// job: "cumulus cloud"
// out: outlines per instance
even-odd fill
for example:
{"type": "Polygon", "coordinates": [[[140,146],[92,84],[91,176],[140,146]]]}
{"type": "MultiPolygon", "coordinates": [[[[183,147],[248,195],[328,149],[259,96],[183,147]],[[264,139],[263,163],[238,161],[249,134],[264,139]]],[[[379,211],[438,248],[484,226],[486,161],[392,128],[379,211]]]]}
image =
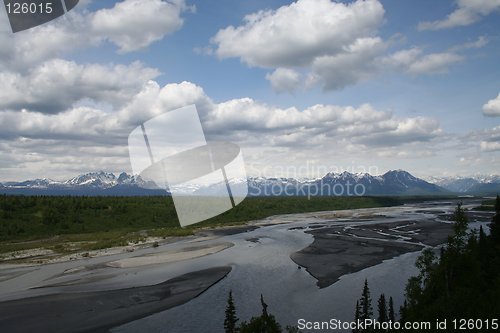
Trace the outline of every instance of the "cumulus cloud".
{"type": "Polygon", "coordinates": [[[306,152],[305,157],[319,153],[345,153],[346,149],[364,154],[382,149],[389,149],[427,142],[441,135],[439,124],[433,119],[420,117],[400,118],[389,112],[377,110],[368,104],[358,106],[314,105],[304,109],[294,107],[282,108],[265,104],[249,98],[240,98],[217,103],[208,96],[201,87],[189,82],[160,86],[156,81],[149,81],[120,109],[111,111],[87,106],[75,106],[66,111],[55,114],[25,111],[0,111],[0,144],[5,151],[12,152],[5,156],[4,163],[26,167],[29,171],[47,169],[58,170],[67,165],[66,172],[76,169],[92,170],[108,162],[113,166],[123,163],[114,170],[129,170],[126,147],[128,134],[140,123],[164,112],[193,103],[197,105],[208,140],[224,139],[239,143],[250,155],[248,160],[275,158],[275,151],[289,152],[292,148],[296,157],[306,152]],[[87,161],[81,157],[87,156],[87,161]]]}
{"type": "Polygon", "coordinates": [[[494,12],[498,12],[500,9],[500,0],[458,0],[457,3],[458,8],[448,15],[445,19],[434,21],[421,22],[418,26],[418,30],[439,30],[470,25],[478,21],[482,18],[494,12]]]}
{"type": "Polygon", "coordinates": [[[379,38],[362,38],[358,39],[352,44],[344,48],[344,52],[334,55],[330,55],[320,56],[315,59],[312,64],[313,77],[322,84],[325,90],[337,90],[372,77],[378,68],[376,59],[382,52],[386,46],[384,42],[379,38]]]}
{"type": "Polygon", "coordinates": [[[217,104],[205,120],[205,124],[209,132],[238,141],[245,144],[249,137],[255,137],[250,133],[259,133],[257,137],[261,140],[257,145],[261,146],[266,142],[279,146],[314,146],[344,142],[365,147],[389,146],[390,147],[403,145],[412,142],[422,142],[430,140],[442,133],[436,120],[421,117],[400,119],[388,112],[378,111],[368,104],[357,107],[349,106],[345,107],[332,105],[315,105],[303,110],[292,107],[284,109],[266,105],[249,98],[243,98],[217,104]]]}
{"type": "Polygon", "coordinates": [[[13,35],[6,19],[0,27],[0,68],[23,70],[44,61],[81,48],[98,45],[107,40],[118,47],[118,51],[122,53],[134,51],[145,48],[153,43],[178,30],[183,24],[182,14],[194,8],[187,6],[185,0],[164,1],[160,0],[125,0],[117,3],[114,7],[101,9],[94,12],[86,10],[85,5],[80,5],[65,15],[64,19],[57,19],[45,24],[13,35]]]}
{"type": "Polygon", "coordinates": [[[119,135],[126,136],[128,131],[144,121],[170,110],[190,104],[196,104],[208,135],[226,139],[234,139],[244,144],[256,140],[258,146],[265,145],[269,142],[279,142],[279,137],[287,137],[288,143],[315,143],[318,136],[350,141],[368,146],[375,145],[393,146],[416,141],[426,141],[440,134],[439,124],[433,119],[420,117],[410,118],[399,118],[388,112],[375,110],[370,104],[364,104],[358,107],[317,104],[302,110],[295,107],[280,108],[261,103],[250,98],[235,99],[215,104],[210,97],[205,94],[202,88],[189,82],[167,85],[161,88],[155,81],[150,81],[126,106],[115,112],[108,112],[90,107],[76,107],[58,114],[46,114],[26,111],[20,112],[6,111],[0,112],[0,138],[64,139],[106,142],[108,135],[119,135]]]}
{"type": "Polygon", "coordinates": [[[57,113],[65,110],[83,99],[95,100],[100,103],[106,103],[118,108],[124,103],[129,101],[130,97],[141,91],[145,83],[159,75],[156,69],[148,68],[138,62],[127,65],[103,65],[93,64],[81,65],[74,62],[60,59],[52,59],[32,69],[25,75],[8,71],[0,72],[0,109],[7,110],[19,110],[24,109],[46,113],[57,113]]]}
{"type": "Polygon", "coordinates": [[[299,86],[300,86],[301,82],[300,74],[296,71],[292,69],[282,68],[278,68],[271,73],[266,75],[266,79],[271,82],[271,85],[274,91],[279,93],[284,92],[292,92],[296,91],[299,86]]]}
{"type": "Polygon", "coordinates": [[[156,0],[126,0],[116,4],[113,8],[98,10],[91,18],[90,23],[94,34],[112,42],[118,46],[120,53],[129,52],[144,48],[156,41],[160,40],[169,34],[181,28],[183,21],[180,14],[188,8],[183,0],[168,1],[156,0]]]}
{"type": "Polygon", "coordinates": [[[219,31],[212,40],[217,46],[216,53],[220,58],[233,57],[239,57],[248,64],[265,67],[296,66],[310,63],[319,54],[341,53],[344,46],[352,44],[356,39],[368,36],[377,30],[383,19],[384,10],[381,4],[376,0],[357,1],[351,4],[336,3],[329,0],[299,0],[289,5],[276,10],[262,11],[246,16],[244,25],[237,27],[230,26],[219,31]]]}
{"type": "Polygon", "coordinates": [[[55,115],[50,115],[27,111],[21,112],[14,112],[8,111],[0,112],[0,124],[1,131],[0,138],[5,139],[27,138],[34,139],[61,140],[62,144],[65,140],[78,141],[86,141],[102,143],[111,142],[113,131],[117,129],[114,119],[101,110],[85,107],[80,107],[55,115]]]}
{"type": "Polygon", "coordinates": [[[420,48],[416,47],[387,54],[391,43],[378,36],[378,29],[383,24],[385,11],[379,0],[357,0],[348,4],[329,0],[298,0],[275,10],[260,11],[246,16],[240,26],[230,26],[220,30],[211,40],[214,47],[214,54],[220,58],[238,58],[247,65],[274,69],[266,78],[276,92],[292,92],[301,87],[309,87],[319,84],[326,90],[339,90],[371,78],[387,70],[396,69],[412,75],[433,74],[446,72],[450,65],[460,62],[465,58],[457,52],[460,50],[483,47],[487,41],[485,37],[446,52],[426,53],[420,48]],[[304,74],[299,77],[298,70],[304,74]]]}
{"type": "Polygon", "coordinates": [[[482,111],[483,109],[483,114],[490,117],[499,117],[500,115],[500,94],[494,99],[490,100],[484,105],[483,106],[482,111]]]}
{"type": "Polygon", "coordinates": [[[215,54],[220,58],[238,57],[248,65],[276,69],[274,80],[270,79],[271,83],[278,81],[278,76],[284,73],[284,68],[292,69],[296,67],[315,67],[315,74],[320,75],[327,88],[343,87],[359,80],[362,69],[358,69],[359,63],[371,63],[383,48],[381,39],[374,35],[384,20],[384,7],[376,0],[358,0],[350,4],[339,3],[328,0],[299,0],[289,5],[283,6],[276,10],[260,11],[245,17],[243,25],[237,27],[231,26],[221,30],[212,38],[212,43],[216,45],[215,54]],[[342,66],[342,73],[333,73],[342,66]]]}

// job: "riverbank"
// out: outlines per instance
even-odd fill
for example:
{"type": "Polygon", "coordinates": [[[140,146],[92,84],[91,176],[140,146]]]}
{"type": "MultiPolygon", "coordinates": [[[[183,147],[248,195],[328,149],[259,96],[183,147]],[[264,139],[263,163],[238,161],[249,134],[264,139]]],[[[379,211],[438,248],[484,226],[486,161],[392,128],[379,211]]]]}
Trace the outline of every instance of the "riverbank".
{"type": "Polygon", "coordinates": [[[0,326],[4,332],[36,332],[40,333],[95,332],[106,332],[111,328],[182,304],[196,297],[225,277],[232,269],[228,266],[222,266],[188,273],[155,285],[106,291],[73,293],[61,293],[22,299],[4,302],[0,302],[0,326]]]}

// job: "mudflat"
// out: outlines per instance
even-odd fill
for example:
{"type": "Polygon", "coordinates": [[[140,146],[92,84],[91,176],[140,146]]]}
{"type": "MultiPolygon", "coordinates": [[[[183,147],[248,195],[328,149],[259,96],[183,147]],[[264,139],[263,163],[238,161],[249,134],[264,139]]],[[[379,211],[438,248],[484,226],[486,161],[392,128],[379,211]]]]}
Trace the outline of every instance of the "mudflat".
{"type": "Polygon", "coordinates": [[[173,307],[187,302],[199,295],[226,276],[231,270],[231,266],[221,266],[188,273],[155,285],[114,290],[107,291],[72,293],[62,293],[3,302],[0,302],[0,327],[2,332],[36,332],[40,333],[49,332],[106,332],[111,328],[173,307]]]}
{"type": "Polygon", "coordinates": [[[307,247],[290,255],[291,259],[300,266],[305,267],[310,274],[318,280],[317,284],[321,289],[334,283],[343,275],[355,272],[378,264],[385,260],[390,259],[405,253],[419,251],[425,246],[434,246],[444,243],[453,228],[451,224],[424,220],[422,221],[385,223],[381,224],[363,224],[355,226],[331,226],[323,225],[305,232],[314,235],[314,241],[307,247]]]}

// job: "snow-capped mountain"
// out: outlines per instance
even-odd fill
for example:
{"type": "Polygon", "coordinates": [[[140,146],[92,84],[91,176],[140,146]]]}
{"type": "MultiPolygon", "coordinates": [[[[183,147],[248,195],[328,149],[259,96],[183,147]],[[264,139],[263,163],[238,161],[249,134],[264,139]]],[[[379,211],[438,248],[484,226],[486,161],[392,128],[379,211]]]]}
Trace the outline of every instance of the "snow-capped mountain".
{"type": "Polygon", "coordinates": [[[111,173],[101,171],[83,174],[65,181],[57,181],[49,179],[38,179],[19,182],[7,182],[0,185],[0,193],[18,194],[49,195],[148,195],[166,195],[165,191],[158,188],[154,183],[145,181],[139,176],[129,175],[123,172],[118,177],[111,173]]]}
{"type": "Polygon", "coordinates": [[[431,177],[427,179],[430,183],[435,184],[448,190],[452,192],[459,193],[477,193],[494,194],[500,192],[500,176],[496,175],[476,175],[478,176],[466,177],[431,177]]]}
{"type": "MultiPolygon", "coordinates": [[[[339,173],[328,173],[324,177],[317,179],[298,180],[293,178],[248,178],[247,182],[248,186],[248,195],[253,196],[342,196],[367,195],[417,195],[444,194],[448,192],[436,185],[434,185],[413,176],[405,171],[400,170],[396,171],[390,171],[383,175],[379,176],[375,176],[365,173],[359,173],[355,174],[347,172],[339,173]]],[[[202,188],[197,189],[194,193],[198,195],[220,195],[227,192],[227,188],[225,183],[221,183],[202,188]]],[[[244,184],[243,180],[230,181],[230,186],[233,192],[241,192],[241,188],[244,184]]]]}
{"type": "Polygon", "coordinates": [[[72,186],[89,186],[102,187],[106,188],[107,187],[111,187],[117,184],[117,177],[112,173],[106,173],[101,171],[99,172],[89,173],[77,176],[64,182],[66,184],[72,186]]]}

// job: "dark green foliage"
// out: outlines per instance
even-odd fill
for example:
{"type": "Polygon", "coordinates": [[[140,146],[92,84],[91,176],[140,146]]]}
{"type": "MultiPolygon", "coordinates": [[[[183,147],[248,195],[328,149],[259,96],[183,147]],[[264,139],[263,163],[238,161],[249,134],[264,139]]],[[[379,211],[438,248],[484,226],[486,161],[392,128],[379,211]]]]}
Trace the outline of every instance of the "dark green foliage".
{"type": "MultiPolygon", "coordinates": [[[[63,234],[67,235],[76,234],[116,231],[139,231],[147,229],[166,228],[173,230],[175,235],[180,228],[173,203],[172,198],[163,196],[153,197],[90,197],[20,196],[0,195],[0,241],[23,240],[29,240],[45,238],[63,234]]],[[[278,214],[328,210],[374,207],[396,205],[400,203],[397,199],[385,198],[357,197],[313,197],[309,200],[305,197],[259,197],[246,199],[234,209],[197,225],[201,227],[233,223],[239,223],[278,214]]]]}
{"type": "Polygon", "coordinates": [[[229,294],[228,298],[227,305],[225,312],[224,328],[226,333],[233,333],[237,332],[236,328],[236,324],[239,319],[238,319],[236,315],[236,311],[232,295],[232,291],[230,291],[229,294]]]}
{"type": "Polygon", "coordinates": [[[495,243],[499,244],[500,242],[500,197],[497,195],[495,203],[495,214],[490,225],[490,228],[492,239],[495,243]]]}
{"type": "Polygon", "coordinates": [[[393,298],[391,297],[390,296],[389,301],[388,318],[390,322],[395,322],[395,314],[394,309],[393,298]]]}
{"type": "MultiPolygon", "coordinates": [[[[357,322],[360,320],[361,311],[359,303],[359,299],[357,302],[356,300],[355,317],[354,319],[356,323],[357,322]]],[[[357,333],[359,331],[356,329],[352,329],[352,331],[353,333],[357,333]]]]}
{"type": "Polygon", "coordinates": [[[264,300],[263,295],[261,295],[261,300],[262,312],[260,316],[253,317],[247,322],[245,321],[241,323],[239,327],[234,326],[237,320],[236,316],[231,291],[228,300],[228,305],[226,309],[226,319],[224,323],[225,332],[252,333],[280,333],[284,332],[288,333],[300,333],[299,328],[292,326],[286,326],[285,330],[283,331],[280,324],[277,321],[273,315],[268,312],[268,306],[264,300]],[[231,324],[227,326],[228,321],[231,324]]]}
{"type": "Polygon", "coordinates": [[[449,237],[448,244],[448,248],[450,251],[461,252],[465,247],[466,242],[468,237],[467,238],[468,219],[462,207],[462,203],[459,203],[456,208],[452,218],[454,222],[454,234],[449,237]]]}
{"type": "Polygon", "coordinates": [[[372,318],[373,312],[370,293],[367,280],[365,278],[365,281],[363,289],[361,298],[359,300],[360,311],[360,315],[359,318],[364,321],[364,320],[372,318]]]}
{"type": "Polygon", "coordinates": [[[384,294],[381,294],[379,299],[378,302],[378,315],[377,320],[380,322],[387,322],[388,320],[387,306],[385,296],[384,294]]]}
{"type": "Polygon", "coordinates": [[[76,234],[100,232],[107,232],[113,230],[122,230],[133,231],[157,228],[179,228],[175,211],[171,198],[161,197],[44,197],[32,197],[0,195],[0,241],[11,240],[27,240],[45,238],[63,234],[76,234]]]}
{"type": "Polygon", "coordinates": [[[448,319],[449,322],[456,318],[492,319],[497,318],[500,311],[500,245],[494,241],[494,235],[487,236],[481,228],[478,236],[474,233],[467,231],[467,222],[462,206],[458,205],[454,215],[455,223],[454,234],[449,239],[446,246],[441,250],[441,254],[437,259],[432,250],[425,250],[417,261],[416,265],[420,272],[418,276],[410,278],[407,285],[405,305],[401,308],[401,321],[431,321],[448,319]]]}
{"type": "Polygon", "coordinates": [[[276,320],[274,316],[268,313],[267,309],[267,305],[264,301],[263,297],[261,294],[262,315],[257,317],[252,317],[249,322],[242,322],[239,328],[239,332],[244,333],[281,333],[282,331],[280,324],[276,320]]]}

